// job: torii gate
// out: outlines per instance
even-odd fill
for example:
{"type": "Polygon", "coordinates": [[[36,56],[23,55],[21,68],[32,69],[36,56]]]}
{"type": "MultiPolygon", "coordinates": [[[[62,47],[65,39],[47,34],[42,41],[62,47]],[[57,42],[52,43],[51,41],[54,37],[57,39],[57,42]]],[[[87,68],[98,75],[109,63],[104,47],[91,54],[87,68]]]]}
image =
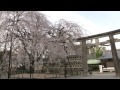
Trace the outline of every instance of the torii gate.
{"type": "MultiPolygon", "coordinates": [[[[92,39],[104,37],[109,36],[109,41],[107,43],[110,42],[111,48],[113,59],[114,64],[115,66],[115,70],[116,76],[119,76],[120,78],[120,63],[118,57],[116,48],[115,43],[116,41],[120,41],[120,40],[115,40],[113,36],[117,34],[120,34],[120,29],[116,30],[114,30],[109,32],[98,34],[90,36],[78,38],[76,41],[79,42],[83,43],[82,44],[82,53],[83,67],[84,75],[87,75],[88,71],[87,58],[87,46],[86,41],[92,39]]],[[[100,43],[102,44],[106,44],[106,43],[105,41],[104,43],[100,43]]]]}

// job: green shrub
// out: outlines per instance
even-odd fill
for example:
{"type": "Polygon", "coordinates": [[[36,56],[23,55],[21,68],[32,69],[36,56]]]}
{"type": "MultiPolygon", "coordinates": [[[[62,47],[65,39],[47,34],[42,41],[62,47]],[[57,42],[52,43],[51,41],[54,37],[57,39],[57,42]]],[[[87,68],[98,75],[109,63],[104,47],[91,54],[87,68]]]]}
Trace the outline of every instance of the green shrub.
{"type": "Polygon", "coordinates": [[[91,67],[93,71],[98,71],[99,69],[99,65],[88,65],[88,67],[91,67]]]}

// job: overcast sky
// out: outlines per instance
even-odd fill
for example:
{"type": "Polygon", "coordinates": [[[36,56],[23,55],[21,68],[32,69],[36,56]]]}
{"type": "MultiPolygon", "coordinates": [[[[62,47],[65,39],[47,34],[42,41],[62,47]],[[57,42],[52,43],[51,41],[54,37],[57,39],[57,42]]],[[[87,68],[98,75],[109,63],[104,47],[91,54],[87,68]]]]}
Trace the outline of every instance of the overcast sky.
{"type": "Polygon", "coordinates": [[[118,29],[120,29],[120,11],[43,11],[40,13],[44,13],[51,22],[54,22],[60,19],[64,19],[66,20],[75,22],[81,26],[88,31],[90,35],[101,33],[110,31],[118,29]]]}
{"type": "Polygon", "coordinates": [[[65,19],[71,21],[73,21],[77,23],[85,29],[87,29],[88,32],[90,32],[90,34],[95,34],[104,32],[109,31],[115,30],[116,29],[120,29],[120,11],[42,11],[42,13],[44,13],[50,21],[54,22],[60,19],[65,19]]]}

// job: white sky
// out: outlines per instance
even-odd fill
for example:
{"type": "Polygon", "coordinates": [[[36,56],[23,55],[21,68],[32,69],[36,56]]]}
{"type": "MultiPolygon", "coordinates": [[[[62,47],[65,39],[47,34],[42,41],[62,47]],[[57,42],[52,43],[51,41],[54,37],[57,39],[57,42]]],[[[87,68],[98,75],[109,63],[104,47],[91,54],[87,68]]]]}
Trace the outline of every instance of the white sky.
{"type": "MultiPolygon", "coordinates": [[[[89,35],[91,35],[101,33],[110,31],[118,29],[120,29],[120,11],[41,11],[41,13],[45,14],[50,21],[54,23],[56,21],[60,19],[64,19],[66,20],[75,22],[81,26],[88,31],[89,35]]],[[[116,46],[118,47],[116,48],[119,48],[120,44],[116,46]]]]}

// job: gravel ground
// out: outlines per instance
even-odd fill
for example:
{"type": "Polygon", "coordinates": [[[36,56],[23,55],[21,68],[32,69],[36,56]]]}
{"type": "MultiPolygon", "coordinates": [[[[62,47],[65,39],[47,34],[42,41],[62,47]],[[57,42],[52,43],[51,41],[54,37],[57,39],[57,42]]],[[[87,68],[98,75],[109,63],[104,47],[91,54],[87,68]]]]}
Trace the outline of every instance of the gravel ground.
{"type": "MultiPolygon", "coordinates": [[[[58,76],[51,74],[32,74],[32,79],[44,79],[51,78],[55,77],[53,78],[59,77],[63,77],[63,75],[56,75],[58,76]]],[[[11,76],[11,79],[29,79],[30,78],[30,74],[26,74],[28,73],[24,74],[19,74],[11,76]]]]}
{"type": "MultiPolygon", "coordinates": [[[[66,78],[67,79],[120,79],[120,77],[116,77],[115,73],[113,72],[107,72],[101,73],[97,72],[93,72],[93,74],[91,75],[88,74],[87,76],[80,75],[76,76],[70,76],[66,78]]],[[[56,75],[50,74],[33,74],[32,77],[32,79],[60,79],[65,79],[64,76],[62,75],[57,76],[57,78],[56,77],[56,75]]],[[[14,79],[29,79],[30,75],[28,74],[18,74],[11,77],[14,79]]]]}
{"type": "MultiPolygon", "coordinates": [[[[113,72],[105,72],[103,73],[93,73],[92,75],[84,76],[79,76],[81,75],[76,76],[72,76],[65,78],[68,79],[120,79],[120,77],[116,77],[115,73],[113,72]]],[[[66,79],[64,78],[55,78],[58,79],[66,79]]]]}

